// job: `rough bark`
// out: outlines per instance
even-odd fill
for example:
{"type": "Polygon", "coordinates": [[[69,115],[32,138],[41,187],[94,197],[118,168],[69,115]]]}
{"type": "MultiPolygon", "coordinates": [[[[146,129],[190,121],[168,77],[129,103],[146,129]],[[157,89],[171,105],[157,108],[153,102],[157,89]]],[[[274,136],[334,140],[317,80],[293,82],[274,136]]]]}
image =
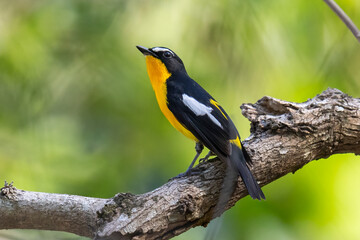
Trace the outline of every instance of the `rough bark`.
{"type": "MultiPolygon", "coordinates": [[[[216,208],[225,172],[225,164],[216,158],[205,163],[200,164],[195,168],[202,170],[200,174],[173,180],[154,190],[145,194],[135,195],[128,193],[120,193],[110,199],[100,199],[66,195],[30,192],[18,190],[8,184],[2,189],[0,199],[0,229],[21,228],[43,229],[65,231],[97,239],[168,239],[196,226],[206,226],[212,219],[231,207],[240,199],[248,194],[240,178],[236,189],[225,208],[216,208]]],[[[251,169],[261,186],[265,185],[288,173],[296,171],[310,161],[322,158],[326,158],[333,154],[340,153],[349,153],[360,154],[360,99],[352,98],[336,89],[328,89],[321,94],[303,103],[295,103],[279,100],[269,97],[264,97],[254,104],[245,104],[241,106],[243,115],[251,121],[251,135],[243,142],[254,163],[251,169]]]]}

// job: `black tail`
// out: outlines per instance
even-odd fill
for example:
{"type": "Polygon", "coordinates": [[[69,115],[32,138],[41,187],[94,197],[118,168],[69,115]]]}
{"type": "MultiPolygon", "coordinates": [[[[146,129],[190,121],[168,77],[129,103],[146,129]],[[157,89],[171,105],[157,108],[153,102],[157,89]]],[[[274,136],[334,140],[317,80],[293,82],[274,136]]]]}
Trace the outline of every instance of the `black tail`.
{"type": "Polygon", "coordinates": [[[232,165],[232,167],[236,169],[238,173],[241,177],[247,189],[250,196],[254,199],[265,199],[265,196],[253,175],[252,174],[246,162],[247,162],[243,153],[241,149],[236,146],[236,145],[232,144],[232,153],[230,157],[230,161],[232,165]]]}

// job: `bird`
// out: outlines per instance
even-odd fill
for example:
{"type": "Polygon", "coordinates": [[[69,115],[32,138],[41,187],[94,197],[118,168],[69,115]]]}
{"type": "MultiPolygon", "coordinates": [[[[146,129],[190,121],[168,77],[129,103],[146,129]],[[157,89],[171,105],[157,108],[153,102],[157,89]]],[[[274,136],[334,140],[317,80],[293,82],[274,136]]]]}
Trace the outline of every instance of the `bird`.
{"type": "Polygon", "coordinates": [[[260,200],[266,198],[255,178],[248,167],[253,163],[251,159],[241,143],[240,136],[232,120],[219,103],[202,87],[188,75],[183,62],[177,54],[169,48],[163,47],[156,47],[148,48],[138,45],[137,48],[145,57],[147,71],[160,109],[173,127],[187,137],[195,141],[195,145],[196,155],[187,170],[177,177],[187,176],[192,174],[194,165],[204,148],[204,146],[210,150],[208,154],[200,161],[205,161],[213,154],[226,163],[241,177],[251,198],[260,200]]]}

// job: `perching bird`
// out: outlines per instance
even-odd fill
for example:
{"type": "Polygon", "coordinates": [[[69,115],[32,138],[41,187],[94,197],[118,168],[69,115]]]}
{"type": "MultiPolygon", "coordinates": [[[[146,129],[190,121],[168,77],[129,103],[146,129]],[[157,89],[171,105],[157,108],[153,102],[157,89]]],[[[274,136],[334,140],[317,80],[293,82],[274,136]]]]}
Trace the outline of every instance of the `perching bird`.
{"type": "Polygon", "coordinates": [[[170,49],[163,47],[146,48],[141,46],[136,46],[146,58],[147,71],[159,105],[161,110],[165,116],[173,126],[187,137],[196,142],[196,155],[186,172],[179,176],[182,176],[191,174],[192,168],[197,159],[205,146],[210,150],[209,154],[204,158],[207,159],[211,153],[216,154],[219,158],[225,162],[240,175],[251,197],[255,199],[265,199],[263,192],[252,174],[247,164],[251,164],[251,160],[242,145],[239,134],[233,122],[224,110],[215,99],[187,74],[185,67],[181,59],[170,49]]]}

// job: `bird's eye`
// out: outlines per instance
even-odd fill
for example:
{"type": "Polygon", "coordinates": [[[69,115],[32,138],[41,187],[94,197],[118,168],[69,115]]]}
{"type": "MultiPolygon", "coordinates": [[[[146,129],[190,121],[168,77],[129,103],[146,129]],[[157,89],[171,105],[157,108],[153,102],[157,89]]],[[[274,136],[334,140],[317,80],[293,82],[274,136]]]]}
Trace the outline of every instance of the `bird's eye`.
{"type": "Polygon", "coordinates": [[[167,58],[171,58],[172,56],[172,55],[169,51],[165,51],[163,54],[164,57],[167,58]]]}

